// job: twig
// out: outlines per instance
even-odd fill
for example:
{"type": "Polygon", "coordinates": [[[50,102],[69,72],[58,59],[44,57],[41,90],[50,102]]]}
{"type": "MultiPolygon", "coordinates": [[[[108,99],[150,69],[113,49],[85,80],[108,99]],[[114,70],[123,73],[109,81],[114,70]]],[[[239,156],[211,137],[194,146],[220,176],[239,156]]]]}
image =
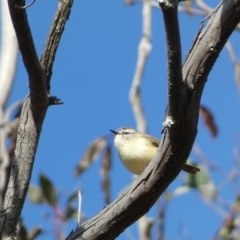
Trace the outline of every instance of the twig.
{"type": "Polygon", "coordinates": [[[141,95],[140,91],[143,74],[145,69],[148,56],[151,50],[151,7],[151,0],[144,0],[143,3],[143,8],[142,12],[143,20],[143,35],[141,40],[139,44],[138,52],[138,56],[137,63],[131,88],[130,91],[129,97],[133,110],[137,126],[137,129],[142,132],[146,132],[147,126],[146,120],[144,115],[143,110],[141,103],[141,95]]]}
{"type": "Polygon", "coordinates": [[[210,14],[211,13],[213,9],[207,5],[204,1],[200,0],[196,0],[196,3],[200,9],[202,9],[205,13],[206,11],[206,15],[210,14]]]}
{"type": "Polygon", "coordinates": [[[228,52],[233,65],[235,65],[237,63],[237,59],[235,51],[231,43],[230,42],[229,40],[225,45],[226,48],[228,52]]]}
{"type": "Polygon", "coordinates": [[[78,206],[78,215],[77,222],[77,226],[80,227],[81,223],[81,218],[82,204],[82,195],[80,190],[79,189],[78,196],[79,203],[78,206]]]}
{"type": "Polygon", "coordinates": [[[4,115],[4,122],[6,122],[10,121],[10,118],[13,113],[13,112],[22,107],[23,103],[23,100],[19,100],[19,101],[14,102],[7,110],[4,115]]]}
{"type": "Polygon", "coordinates": [[[207,206],[208,206],[222,218],[224,218],[222,219],[226,218],[228,213],[221,208],[210,199],[205,197],[203,196],[205,195],[201,195],[202,200],[204,201],[207,206]]]}

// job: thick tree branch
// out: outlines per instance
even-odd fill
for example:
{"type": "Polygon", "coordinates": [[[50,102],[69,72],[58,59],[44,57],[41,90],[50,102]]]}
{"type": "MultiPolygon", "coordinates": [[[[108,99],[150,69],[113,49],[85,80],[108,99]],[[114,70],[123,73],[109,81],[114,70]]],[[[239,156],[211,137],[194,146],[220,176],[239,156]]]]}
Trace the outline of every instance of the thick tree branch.
{"type": "Polygon", "coordinates": [[[50,81],[52,74],[52,70],[53,64],[56,54],[57,49],[67,20],[68,20],[73,2],[73,0],[60,0],[58,6],[58,8],[55,14],[54,18],[44,49],[43,53],[41,57],[40,61],[45,71],[47,82],[47,86],[48,92],[50,89],[50,81]]]}
{"type": "MultiPolygon", "coordinates": [[[[0,216],[0,238],[5,239],[16,236],[16,228],[19,217],[21,213],[28,189],[29,185],[36,152],[44,118],[49,104],[49,100],[46,77],[36,53],[35,47],[29,26],[25,9],[20,8],[25,5],[25,1],[21,0],[8,0],[10,13],[16,34],[23,61],[29,77],[29,83],[30,93],[26,98],[24,102],[19,123],[17,141],[15,153],[15,159],[13,164],[7,191],[4,201],[4,206],[0,216]]],[[[47,64],[43,63],[45,69],[52,65],[58,44],[53,44],[54,52],[53,54],[51,48],[46,45],[45,49],[50,49],[49,53],[43,54],[47,60],[48,58],[47,54],[52,54],[47,64]]],[[[68,17],[64,15],[58,18],[62,23],[62,29],[68,17]]],[[[62,0],[62,3],[71,3],[69,6],[72,5],[72,0],[62,0]]],[[[58,29],[53,28],[56,32],[52,31],[50,35],[58,34],[58,29]]],[[[60,2],[59,6],[60,10],[63,5],[65,5],[60,2]]],[[[47,80],[50,81],[50,75],[47,80]]],[[[60,36],[58,40],[59,43],[60,36]]]]}
{"type": "Polygon", "coordinates": [[[44,118],[48,104],[48,100],[46,88],[46,80],[45,75],[38,59],[33,40],[32,36],[28,22],[26,13],[25,9],[20,9],[16,6],[24,6],[26,1],[20,0],[8,0],[10,13],[16,33],[18,41],[19,48],[23,57],[23,61],[29,77],[29,84],[32,110],[41,118],[44,118]]]}
{"type": "MultiPolygon", "coordinates": [[[[168,106],[172,108],[166,112],[172,115],[174,124],[170,125],[165,129],[162,143],[156,155],[145,171],[137,178],[125,193],[111,204],[103,209],[100,213],[85,223],[78,229],[68,236],[67,240],[74,239],[102,239],[106,240],[116,238],[121,232],[149,210],[162,193],[175,178],[179,172],[182,165],[186,160],[192,147],[196,134],[197,128],[199,105],[203,88],[210,70],[211,69],[227,39],[235,28],[240,19],[240,0],[223,1],[217,8],[212,15],[208,24],[203,33],[199,32],[185,63],[183,70],[183,78],[185,83],[179,83],[179,78],[176,80],[181,87],[176,94],[177,98],[182,95],[183,99],[176,99],[174,93],[170,96],[168,106]]],[[[172,93],[170,88],[169,93],[172,93]]]]}
{"type": "Polygon", "coordinates": [[[164,19],[166,35],[167,52],[168,60],[168,70],[167,68],[168,76],[168,102],[166,122],[166,127],[171,126],[171,119],[175,119],[173,125],[177,128],[180,126],[176,123],[181,119],[176,118],[182,110],[182,105],[181,101],[184,101],[185,90],[186,90],[184,82],[182,80],[182,66],[181,45],[179,29],[178,18],[178,8],[170,6],[170,7],[166,6],[165,1],[159,4],[162,8],[162,11],[164,19]]]}
{"type": "Polygon", "coordinates": [[[42,125],[48,105],[48,101],[45,76],[39,61],[38,60],[35,48],[29,26],[25,10],[15,7],[24,5],[24,1],[18,0],[8,0],[10,13],[16,33],[20,50],[22,55],[23,61],[29,76],[29,81],[30,93],[24,103],[18,129],[18,134],[15,155],[15,160],[13,164],[11,173],[4,201],[3,209],[1,213],[0,229],[1,239],[5,239],[11,236],[16,236],[16,227],[23,205],[27,192],[30,181],[32,169],[37,147],[42,125]]]}

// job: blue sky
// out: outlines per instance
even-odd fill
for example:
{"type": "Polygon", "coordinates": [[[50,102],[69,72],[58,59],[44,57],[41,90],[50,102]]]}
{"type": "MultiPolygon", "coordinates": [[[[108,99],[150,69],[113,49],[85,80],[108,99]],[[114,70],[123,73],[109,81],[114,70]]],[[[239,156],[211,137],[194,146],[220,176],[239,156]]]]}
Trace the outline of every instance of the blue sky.
{"type": "MultiPolygon", "coordinates": [[[[99,136],[110,134],[108,129],[115,129],[124,125],[136,127],[134,117],[128,99],[129,92],[135,68],[139,41],[141,37],[142,25],[141,13],[142,7],[140,2],[132,6],[125,6],[122,1],[98,1],[88,0],[75,2],[64,32],[54,65],[51,86],[51,94],[63,100],[64,105],[56,106],[51,106],[48,110],[44,124],[36,157],[31,184],[38,185],[39,174],[44,173],[51,179],[60,193],[61,198],[65,199],[72,191],[81,188],[83,196],[83,211],[89,219],[99,212],[104,205],[100,182],[101,177],[99,172],[100,162],[98,161],[79,178],[74,179],[73,172],[76,165],[89,143],[99,136]]],[[[231,170],[234,158],[234,150],[239,144],[239,124],[240,120],[239,101],[239,94],[236,87],[233,68],[225,48],[208,78],[201,102],[213,111],[219,130],[218,138],[213,139],[200,118],[196,143],[207,157],[227,172],[231,170]]],[[[160,9],[153,9],[152,28],[152,49],[143,79],[142,92],[143,105],[148,123],[148,132],[159,138],[165,112],[167,88],[166,79],[166,47],[162,15],[160,9]]],[[[192,192],[171,201],[167,209],[166,224],[166,239],[208,239],[213,236],[222,223],[222,219],[204,203],[196,192],[192,192]],[[183,236],[183,229],[188,231],[189,238],[183,236]]],[[[27,11],[31,28],[39,57],[41,53],[58,1],[36,1],[27,11]]],[[[27,199],[22,215],[28,228],[41,224],[46,231],[39,239],[54,239],[51,225],[44,219],[43,214],[50,211],[45,207],[33,205],[27,199]]],[[[187,15],[183,13],[179,15],[182,41],[183,61],[199,28],[201,18],[187,15]]],[[[111,176],[112,192],[111,199],[114,200],[123,189],[132,182],[132,175],[124,169],[115,151],[111,176]]],[[[19,58],[16,80],[9,103],[24,98],[28,92],[27,84],[28,79],[20,56],[19,58]]],[[[234,193],[232,185],[228,184],[219,194],[229,202],[234,201],[234,193]]],[[[239,33],[235,32],[230,39],[239,57],[240,49],[237,49],[239,33]]],[[[171,191],[182,183],[183,173],[170,186],[171,191]]],[[[214,173],[213,178],[217,186],[223,181],[224,176],[214,173]]],[[[73,221],[62,230],[67,235],[75,225],[73,221]]],[[[157,214],[156,207],[152,207],[148,215],[154,218],[157,214]]],[[[134,225],[130,230],[135,239],[139,239],[134,225]]],[[[123,233],[117,238],[121,240],[128,239],[127,233],[123,233]]],[[[217,6],[218,1],[211,0],[211,7],[217,6]]],[[[196,154],[190,154],[193,160],[198,161],[196,154]]]]}

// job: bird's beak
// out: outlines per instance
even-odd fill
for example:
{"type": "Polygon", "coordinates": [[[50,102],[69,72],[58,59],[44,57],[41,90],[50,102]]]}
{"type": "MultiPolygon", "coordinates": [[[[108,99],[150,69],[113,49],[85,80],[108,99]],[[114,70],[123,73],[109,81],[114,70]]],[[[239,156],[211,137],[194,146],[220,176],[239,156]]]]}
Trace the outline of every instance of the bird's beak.
{"type": "Polygon", "coordinates": [[[113,130],[109,130],[116,135],[117,134],[119,133],[113,130]]]}

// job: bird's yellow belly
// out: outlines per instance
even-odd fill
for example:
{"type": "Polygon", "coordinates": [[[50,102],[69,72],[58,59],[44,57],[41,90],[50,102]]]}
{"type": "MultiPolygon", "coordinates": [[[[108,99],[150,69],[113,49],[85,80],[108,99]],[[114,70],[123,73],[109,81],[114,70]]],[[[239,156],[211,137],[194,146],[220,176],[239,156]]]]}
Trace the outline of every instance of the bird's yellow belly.
{"type": "Polygon", "coordinates": [[[144,170],[150,162],[154,156],[156,152],[157,148],[153,147],[147,147],[144,145],[141,147],[140,148],[138,144],[138,149],[134,149],[134,147],[131,147],[131,154],[127,154],[127,155],[124,153],[128,153],[129,149],[126,152],[125,149],[122,149],[122,151],[119,151],[119,155],[122,162],[127,169],[131,172],[137,175],[140,175],[144,170]]]}

